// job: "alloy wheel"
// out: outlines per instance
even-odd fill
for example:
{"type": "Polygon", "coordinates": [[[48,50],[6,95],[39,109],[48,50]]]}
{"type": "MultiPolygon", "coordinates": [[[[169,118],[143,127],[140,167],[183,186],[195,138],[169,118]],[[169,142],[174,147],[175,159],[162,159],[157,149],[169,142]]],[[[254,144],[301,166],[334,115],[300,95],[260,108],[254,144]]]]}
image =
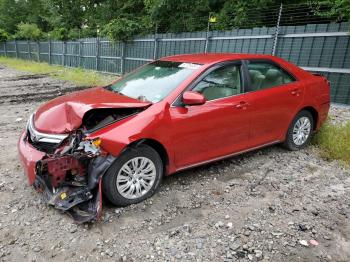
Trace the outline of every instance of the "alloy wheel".
{"type": "Polygon", "coordinates": [[[295,145],[300,146],[304,144],[307,140],[310,134],[311,130],[311,123],[309,118],[307,117],[302,117],[296,121],[293,128],[293,143],[294,141],[295,145]]]}
{"type": "Polygon", "coordinates": [[[156,169],[155,165],[151,159],[144,157],[134,157],[125,163],[119,171],[117,176],[116,185],[118,192],[125,198],[130,199],[134,199],[139,198],[146,194],[152,187],[156,179],[156,169]]]}

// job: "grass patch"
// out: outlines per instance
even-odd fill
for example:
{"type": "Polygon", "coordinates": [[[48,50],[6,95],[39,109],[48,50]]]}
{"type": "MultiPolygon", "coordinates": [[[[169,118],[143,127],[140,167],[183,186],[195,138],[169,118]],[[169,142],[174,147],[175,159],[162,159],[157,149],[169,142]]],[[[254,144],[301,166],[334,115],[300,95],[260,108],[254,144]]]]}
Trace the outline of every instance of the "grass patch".
{"type": "Polygon", "coordinates": [[[13,58],[4,57],[0,57],[0,63],[8,67],[13,68],[17,70],[28,72],[35,74],[49,74],[53,78],[69,81],[73,83],[78,86],[101,86],[105,85],[109,83],[113,80],[117,78],[117,76],[108,75],[99,73],[95,71],[82,69],[83,68],[69,68],[57,65],[51,65],[47,63],[42,63],[13,58]]]}
{"type": "Polygon", "coordinates": [[[329,160],[334,159],[339,160],[346,164],[346,165],[350,165],[350,121],[344,125],[339,125],[331,124],[328,120],[322,127],[320,131],[315,135],[313,142],[321,149],[321,156],[329,160]]]}

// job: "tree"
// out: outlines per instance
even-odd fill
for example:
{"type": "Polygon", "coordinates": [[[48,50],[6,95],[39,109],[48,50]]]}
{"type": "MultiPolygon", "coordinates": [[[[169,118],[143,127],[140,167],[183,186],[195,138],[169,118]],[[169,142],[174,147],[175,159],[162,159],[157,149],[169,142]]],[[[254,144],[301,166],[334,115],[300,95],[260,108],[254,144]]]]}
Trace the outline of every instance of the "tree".
{"type": "Polygon", "coordinates": [[[49,38],[56,40],[60,40],[64,41],[68,40],[68,30],[66,28],[60,27],[61,28],[56,28],[48,33],[49,38]]]}
{"type": "Polygon", "coordinates": [[[296,21],[300,24],[313,22],[316,14],[319,22],[340,21],[350,20],[350,0],[294,0],[292,5],[289,0],[170,0],[0,0],[0,27],[10,35],[14,35],[18,29],[17,24],[34,24],[43,32],[42,36],[49,32],[52,38],[61,40],[74,39],[81,37],[94,37],[98,35],[110,36],[115,40],[124,40],[134,36],[133,34],[143,34],[154,33],[156,29],[158,33],[175,32],[189,32],[206,30],[209,12],[218,19],[216,23],[212,23],[210,29],[215,30],[229,30],[233,28],[248,28],[260,26],[275,26],[280,2],[285,4],[282,23],[292,24],[296,21]]]}
{"type": "Polygon", "coordinates": [[[117,18],[119,19],[114,19],[103,28],[102,34],[107,36],[110,39],[114,41],[125,41],[131,38],[137,34],[140,33],[141,28],[139,23],[133,20],[132,20],[125,18],[117,18]]]}
{"type": "Polygon", "coordinates": [[[346,20],[350,22],[350,0],[322,0],[318,3],[321,5],[323,4],[332,7],[328,10],[326,11],[322,11],[321,9],[320,13],[326,16],[331,17],[338,17],[339,20],[346,20]]]}
{"type": "Polygon", "coordinates": [[[38,27],[36,24],[22,23],[20,23],[17,27],[18,29],[15,35],[17,39],[25,39],[38,40],[43,37],[43,33],[38,27]]]}
{"type": "Polygon", "coordinates": [[[0,28],[2,28],[6,31],[11,34],[14,34],[17,29],[17,25],[23,21],[27,20],[26,19],[27,14],[26,9],[26,4],[24,0],[0,0],[0,28]]]}
{"type": "Polygon", "coordinates": [[[8,40],[9,36],[7,32],[5,30],[1,29],[0,30],[0,42],[4,42],[8,40]]]}
{"type": "Polygon", "coordinates": [[[82,0],[48,0],[46,2],[46,6],[49,10],[49,14],[51,17],[50,21],[51,25],[55,28],[64,28],[68,30],[75,28],[80,28],[84,22],[84,13],[86,9],[86,4],[90,1],[82,0]]]}
{"type": "Polygon", "coordinates": [[[183,0],[145,0],[146,9],[151,19],[157,26],[159,32],[180,32],[193,31],[204,30],[207,25],[208,16],[210,9],[209,0],[195,0],[191,1],[183,0]]]}

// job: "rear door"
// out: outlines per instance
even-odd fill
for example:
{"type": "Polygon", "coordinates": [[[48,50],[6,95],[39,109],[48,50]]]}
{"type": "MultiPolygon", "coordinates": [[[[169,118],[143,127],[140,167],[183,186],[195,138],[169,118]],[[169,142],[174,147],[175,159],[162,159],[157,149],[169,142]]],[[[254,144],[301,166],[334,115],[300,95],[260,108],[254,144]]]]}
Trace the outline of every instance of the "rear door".
{"type": "Polygon", "coordinates": [[[174,105],[170,108],[172,135],[172,141],[174,145],[176,166],[180,168],[196,164],[224,156],[233,152],[247,148],[249,141],[249,136],[251,108],[249,99],[250,95],[242,93],[244,83],[241,70],[241,63],[231,63],[218,66],[209,70],[188,89],[194,91],[204,94],[207,100],[206,104],[194,106],[185,106],[180,104],[174,105]]]}
{"type": "Polygon", "coordinates": [[[252,118],[251,131],[252,139],[256,145],[274,142],[283,138],[294,115],[297,109],[302,102],[304,90],[303,85],[291,74],[274,62],[269,60],[258,60],[253,60],[245,61],[244,65],[245,71],[249,79],[249,83],[245,92],[253,95],[252,118]]]}

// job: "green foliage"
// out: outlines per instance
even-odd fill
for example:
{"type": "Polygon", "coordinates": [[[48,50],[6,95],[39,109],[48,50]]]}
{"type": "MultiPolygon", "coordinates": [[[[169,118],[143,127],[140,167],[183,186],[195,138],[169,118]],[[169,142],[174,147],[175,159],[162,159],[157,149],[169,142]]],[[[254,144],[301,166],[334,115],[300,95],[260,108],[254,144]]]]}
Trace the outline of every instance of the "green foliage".
{"type": "Polygon", "coordinates": [[[48,35],[50,39],[59,40],[60,40],[64,41],[68,39],[68,30],[65,28],[56,28],[50,32],[49,33],[48,35]]]}
{"type": "Polygon", "coordinates": [[[341,161],[349,165],[350,165],[350,121],[344,125],[335,125],[327,122],[315,136],[313,142],[318,145],[321,150],[321,155],[327,159],[336,159],[341,161]]]}
{"type": "Polygon", "coordinates": [[[25,6],[24,0],[14,1],[16,0],[0,0],[0,28],[4,28],[3,29],[11,34],[14,34],[17,29],[17,25],[23,21],[26,21],[27,14],[25,6]]]}
{"type": "MultiPolygon", "coordinates": [[[[207,29],[208,16],[210,12],[217,17],[217,22],[210,25],[210,29],[217,30],[228,30],[236,27],[273,26],[275,22],[278,7],[281,2],[285,4],[285,15],[290,14],[290,19],[283,20],[293,21],[293,11],[300,4],[311,6],[320,16],[330,18],[335,21],[346,20],[350,21],[350,0],[296,0],[292,2],[285,0],[172,0],[52,0],[0,0],[0,28],[9,33],[10,37],[16,33],[18,24],[34,24],[43,32],[42,37],[50,32],[50,37],[60,40],[74,39],[88,37],[107,36],[115,40],[124,40],[141,33],[145,34],[157,32],[161,33],[170,32],[186,32],[201,31],[207,29]]],[[[305,9],[305,19],[308,20],[308,11],[305,9]]]]}
{"type": "Polygon", "coordinates": [[[0,30],[0,42],[4,42],[8,40],[9,39],[9,35],[8,34],[5,30],[1,29],[0,30]]]}
{"type": "Polygon", "coordinates": [[[150,17],[158,27],[158,31],[163,32],[178,32],[195,31],[204,30],[207,26],[208,15],[211,10],[209,2],[213,2],[206,0],[195,0],[191,1],[183,0],[145,0],[145,5],[148,13],[150,17]]]}
{"type": "Polygon", "coordinates": [[[264,17],[259,17],[256,13],[263,14],[263,11],[265,11],[273,4],[277,4],[275,3],[279,1],[267,0],[262,1],[260,0],[243,1],[241,0],[230,0],[225,2],[223,6],[218,13],[218,22],[213,25],[212,28],[218,30],[224,30],[228,28],[241,27],[247,28],[256,26],[256,24],[261,22],[260,19],[264,17]],[[253,11],[256,14],[252,14],[253,11]],[[254,18],[256,19],[252,19],[252,15],[254,18]]]}
{"type": "Polygon", "coordinates": [[[90,9],[93,5],[100,1],[88,0],[41,0],[41,2],[45,2],[45,6],[49,11],[50,17],[46,17],[48,18],[53,28],[64,28],[68,30],[68,31],[73,28],[78,28],[82,26],[86,17],[85,16],[86,10],[90,9]]]}
{"type": "Polygon", "coordinates": [[[108,38],[114,41],[125,41],[131,38],[140,32],[141,27],[139,23],[133,20],[131,20],[127,18],[117,18],[119,19],[114,19],[103,28],[102,34],[106,35],[108,38]]]}
{"type": "Polygon", "coordinates": [[[38,40],[43,37],[43,33],[38,27],[36,24],[23,23],[19,23],[17,27],[18,29],[15,35],[17,39],[23,39],[38,40]]]}
{"type": "Polygon", "coordinates": [[[330,6],[332,8],[331,9],[327,11],[322,11],[321,9],[320,13],[327,17],[332,17],[336,16],[340,18],[338,19],[343,19],[349,21],[350,21],[350,0],[320,0],[318,4],[325,4],[330,6]]]}
{"type": "Polygon", "coordinates": [[[70,29],[68,33],[68,39],[73,40],[79,39],[81,37],[80,34],[80,29],[76,28],[72,28],[74,29],[70,29]]]}

